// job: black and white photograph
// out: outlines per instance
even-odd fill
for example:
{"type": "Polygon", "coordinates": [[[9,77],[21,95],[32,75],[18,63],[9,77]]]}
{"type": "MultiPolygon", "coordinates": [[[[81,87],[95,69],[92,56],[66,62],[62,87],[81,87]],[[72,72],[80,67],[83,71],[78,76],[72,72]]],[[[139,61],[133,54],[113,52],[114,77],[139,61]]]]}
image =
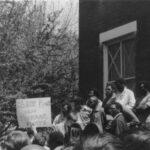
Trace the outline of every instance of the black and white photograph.
{"type": "Polygon", "coordinates": [[[0,150],[150,150],[150,0],[0,0],[0,150]]]}

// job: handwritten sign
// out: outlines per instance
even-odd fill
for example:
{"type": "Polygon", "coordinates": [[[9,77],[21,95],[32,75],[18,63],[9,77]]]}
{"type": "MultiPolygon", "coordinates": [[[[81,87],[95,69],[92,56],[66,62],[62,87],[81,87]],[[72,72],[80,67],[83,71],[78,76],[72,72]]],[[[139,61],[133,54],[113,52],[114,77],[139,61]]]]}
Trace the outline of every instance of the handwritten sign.
{"type": "Polygon", "coordinates": [[[23,99],[17,99],[16,102],[17,117],[19,125],[19,127],[23,127],[22,128],[34,126],[39,127],[50,127],[51,123],[51,100],[48,96],[47,98],[41,98],[23,99]]]}

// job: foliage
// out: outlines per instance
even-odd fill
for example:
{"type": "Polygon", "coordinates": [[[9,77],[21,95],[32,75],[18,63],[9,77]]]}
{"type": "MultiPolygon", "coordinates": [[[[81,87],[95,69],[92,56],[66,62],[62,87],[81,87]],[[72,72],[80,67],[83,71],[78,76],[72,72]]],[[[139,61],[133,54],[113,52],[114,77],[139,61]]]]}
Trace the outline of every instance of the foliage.
{"type": "MultiPolygon", "coordinates": [[[[59,10],[51,12],[47,16],[44,10],[43,4],[39,5],[31,5],[30,1],[12,2],[7,1],[0,3],[0,68],[1,72],[0,77],[0,103],[1,101],[0,113],[2,126],[7,125],[6,122],[12,123],[16,124],[15,101],[17,98],[34,97],[42,97],[51,96],[53,108],[56,110],[56,104],[60,103],[63,100],[67,100],[75,94],[77,93],[78,89],[78,39],[76,33],[68,30],[69,22],[62,24],[60,22],[60,16],[63,10],[59,10]]],[[[53,112],[54,114],[57,112],[53,112]]]]}

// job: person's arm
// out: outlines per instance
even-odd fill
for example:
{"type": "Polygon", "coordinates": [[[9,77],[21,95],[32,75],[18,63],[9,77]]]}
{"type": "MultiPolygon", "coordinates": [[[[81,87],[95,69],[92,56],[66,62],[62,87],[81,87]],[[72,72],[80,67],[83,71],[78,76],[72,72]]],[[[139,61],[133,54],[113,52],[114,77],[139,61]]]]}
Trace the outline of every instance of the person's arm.
{"type": "Polygon", "coordinates": [[[53,125],[57,125],[59,123],[60,119],[60,115],[58,115],[54,118],[53,123],[53,125]]]}
{"type": "Polygon", "coordinates": [[[122,120],[116,119],[115,122],[115,135],[119,135],[118,136],[123,133],[123,132],[127,130],[127,126],[126,122],[122,120]]]}
{"type": "Polygon", "coordinates": [[[150,107],[150,96],[146,96],[140,103],[138,107],[140,109],[145,109],[149,107],[150,107]]]}
{"type": "Polygon", "coordinates": [[[126,106],[127,108],[132,109],[135,105],[136,102],[134,94],[132,91],[130,91],[128,97],[128,104],[126,106]]]}

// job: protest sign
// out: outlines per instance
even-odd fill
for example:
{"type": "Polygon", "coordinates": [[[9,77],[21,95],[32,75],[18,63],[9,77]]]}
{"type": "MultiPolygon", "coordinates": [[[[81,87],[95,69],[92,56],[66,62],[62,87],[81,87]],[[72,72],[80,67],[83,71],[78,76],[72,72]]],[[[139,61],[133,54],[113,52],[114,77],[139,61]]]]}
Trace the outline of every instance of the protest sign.
{"type": "Polygon", "coordinates": [[[17,117],[18,121],[19,127],[23,127],[22,128],[34,126],[39,127],[50,127],[51,123],[51,100],[48,96],[47,98],[41,98],[23,99],[17,99],[16,102],[17,117]]]}

